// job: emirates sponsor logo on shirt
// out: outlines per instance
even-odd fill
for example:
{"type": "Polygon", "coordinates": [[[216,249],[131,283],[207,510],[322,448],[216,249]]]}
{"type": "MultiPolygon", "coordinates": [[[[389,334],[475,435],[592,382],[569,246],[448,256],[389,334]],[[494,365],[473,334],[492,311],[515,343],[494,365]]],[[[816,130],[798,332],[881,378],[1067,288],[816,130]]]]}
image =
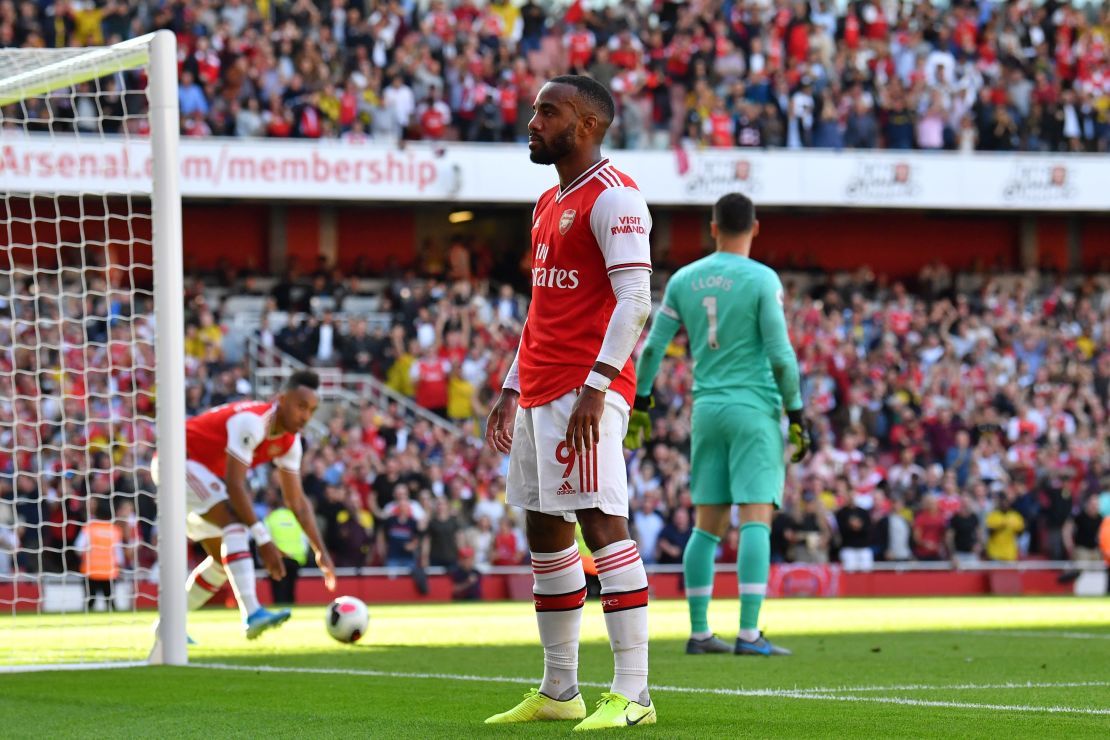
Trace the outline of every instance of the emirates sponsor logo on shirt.
{"type": "Polygon", "coordinates": [[[565,235],[574,223],[576,211],[572,209],[567,209],[561,215],[559,223],[559,230],[561,235],[565,235]]]}
{"type": "Polygon", "coordinates": [[[532,271],[532,283],[534,287],[544,287],[573,290],[579,286],[579,271],[556,268],[534,267],[532,271]]]}
{"type": "Polygon", "coordinates": [[[282,453],[283,449],[282,445],[276,443],[270,445],[267,452],[272,457],[280,455],[282,453]]]}

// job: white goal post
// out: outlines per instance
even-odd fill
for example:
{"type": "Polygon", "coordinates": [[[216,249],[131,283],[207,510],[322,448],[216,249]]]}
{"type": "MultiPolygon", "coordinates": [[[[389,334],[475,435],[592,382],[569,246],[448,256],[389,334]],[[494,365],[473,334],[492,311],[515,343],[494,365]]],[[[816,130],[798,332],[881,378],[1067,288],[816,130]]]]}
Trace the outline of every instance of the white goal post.
{"type": "Polygon", "coordinates": [[[187,564],[185,529],[185,374],[181,215],[178,156],[179,123],[176,39],[171,31],[160,31],[105,48],[0,49],[0,671],[58,666],[145,661],[183,666],[187,661],[185,583],[187,564]],[[156,452],[160,471],[156,497],[150,484],[150,464],[156,452]],[[155,597],[160,625],[158,639],[151,629],[155,597]],[[88,613],[101,604],[110,615],[88,613]]]}

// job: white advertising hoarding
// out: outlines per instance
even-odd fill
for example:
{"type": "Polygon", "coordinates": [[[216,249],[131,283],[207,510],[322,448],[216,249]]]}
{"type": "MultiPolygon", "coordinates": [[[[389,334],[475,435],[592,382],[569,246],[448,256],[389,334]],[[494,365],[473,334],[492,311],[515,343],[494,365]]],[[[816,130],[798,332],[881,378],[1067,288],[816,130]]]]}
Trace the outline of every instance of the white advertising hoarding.
{"type": "MultiPolygon", "coordinates": [[[[635,178],[651,205],[708,205],[725,192],[742,191],[764,206],[978,210],[1110,211],[1110,157],[1101,155],[958,154],[950,153],[732,149],[728,150],[612,151],[613,164],[635,178]]],[[[555,183],[554,169],[532,164],[523,145],[409,144],[405,146],[233,139],[182,139],[181,148],[181,191],[186,198],[394,202],[533,203],[540,192],[555,183]]],[[[149,148],[143,144],[0,134],[0,188],[5,192],[133,191],[149,178],[149,148]]]]}

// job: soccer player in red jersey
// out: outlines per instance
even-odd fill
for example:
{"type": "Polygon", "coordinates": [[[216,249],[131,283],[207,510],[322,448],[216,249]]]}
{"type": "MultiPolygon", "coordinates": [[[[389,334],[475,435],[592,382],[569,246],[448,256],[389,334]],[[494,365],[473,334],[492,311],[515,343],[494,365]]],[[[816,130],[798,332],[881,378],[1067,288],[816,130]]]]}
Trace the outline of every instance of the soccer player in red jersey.
{"type": "Polygon", "coordinates": [[[543,683],[515,708],[487,719],[487,723],[583,718],[579,730],[655,723],[656,713],[648,692],[647,578],[637,547],[629,535],[627,478],[622,443],[635,390],[634,367],[629,358],[650,312],[650,217],[645,200],[631,178],[614,168],[599,151],[615,111],[609,91],[591,78],[571,75],[553,78],[539,91],[528,127],[531,162],[556,166],[560,183],[539,197],[532,219],[532,299],[517,355],[489,417],[486,442],[509,456],[508,502],[526,510],[526,527],[534,576],[534,600],[545,662],[543,683]],[[614,657],[615,675],[610,692],[603,693],[596,712],[588,718],[577,684],[578,646],[586,583],[574,535],[576,520],[594,558],[602,588],[601,600],[614,657]]]}
{"type": "MultiPolygon", "coordinates": [[[[239,605],[247,638],[252,640],[267,629],[283,624],[290,616],[290,610],[270,611],[261,607],[256,596],[254,562],[250,552],[249,537],[253,537],[268,573],[277,580],[285,576],[284,562],[267,529],[254,512],[246,478],[248,469],[267,462],[278,468],[284,502],[294,514],[307,535],[329,590],[335,589],[334,566],[318,532],[314,512],[303,491],[300,473],[302,450],[300,433],[318,407],[319,376],[309,370],[292,373],[275,401],[247,401],[222,405],[186,421],[186,482],[187,534],[190,540],[200,542],[209,556],[194,569],[187,581],[188,609],[203,607],[228,579],[239,605]]],[[[157,477],[157,463],[152,468],[157,477]]]]}

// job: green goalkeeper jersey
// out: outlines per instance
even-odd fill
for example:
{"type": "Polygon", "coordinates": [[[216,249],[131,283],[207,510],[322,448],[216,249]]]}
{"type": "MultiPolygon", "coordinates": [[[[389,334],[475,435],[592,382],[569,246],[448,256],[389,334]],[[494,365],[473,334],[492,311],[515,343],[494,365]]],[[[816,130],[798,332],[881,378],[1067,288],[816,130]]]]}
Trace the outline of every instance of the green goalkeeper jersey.
{"type": "Polygon", "coordinates": [[[681,325],[687,329],[694,365],[694,401],[726,405],[738,404],[763,410],[777,416],[783,410],[802,409],[796,356],[790,343],[784,314],[782,285],[775,271],[756,260],[726,252],[717,252],[679,269],[667,284],[662,306],[657,314],[637,365],[637,395],[649,395],[666,348],[681,325]]]}

